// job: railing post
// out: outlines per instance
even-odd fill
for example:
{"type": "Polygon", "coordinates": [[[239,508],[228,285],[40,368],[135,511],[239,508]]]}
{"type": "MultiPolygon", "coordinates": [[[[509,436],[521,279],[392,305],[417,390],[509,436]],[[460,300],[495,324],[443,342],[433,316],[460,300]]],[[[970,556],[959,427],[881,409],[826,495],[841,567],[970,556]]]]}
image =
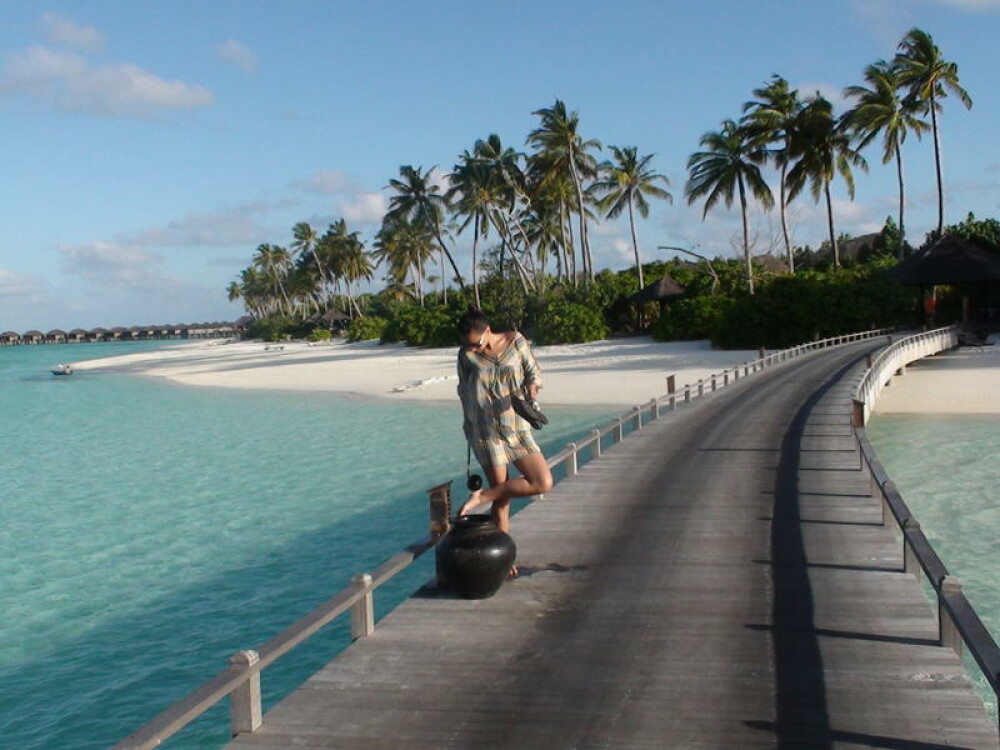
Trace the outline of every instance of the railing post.
{"type": "Polygon", "coordinates": [[[730,371],[726,370],[723,373],[723,387],[725,387],[729,385],[729,372],[730,371]]]}
{"type": "Polygon", "coordinates": [[[595,429],[591,431],[594,436],[594,438],[592,458],[600,458],[602,454],[601,441],[601,433],[600,429],[595,429]]]}
{"type": "Polygon", "coordinates": [[[262,725],[262,710],[260,672],[252,669],[259,661],[259,654],[253,650],[244,650],[238,652],[229,658],[228,662],[230,666],[239,668],[250,673],[245,681],[230,693],[230,706],[231,733],[234,738],[241,733],[254,732],[262,725]]]}
{"type": "Polygon", "coordinates": [[[659,416],[659,407],[657,399],[653,398],[649,403],[650,413],[651,420],[656,420],[659,416]]]}
{"type": "Polygon", "coordinates": [[[713,392],[717,390],[717,377],[714,373],[711,377],[711,389],[713,392]]]}
{"type": "Polygon", "coordinates": [[[616,417],[616,442],[619,443],[623,440],[624,435],[623,430],[623,421],[621,417],[616,417]]]}
{"type": "Polygon", "coordinates": [[[852,399],[852,416],[851,425],[855,428],[865,428],[865,402],[857,399],[852,399]]]}
{"type": "Polygon", "coordinates": [[[373,580],[371,574],[363,573],[355,576],[352,580],[354,584],[364,588],[366,594],[351,607],[351,634],[352,640],[370,636],[374,631],[374,619],[373,596],[371,585],[373,580]]]}
{"type": "Polygon", "coordinates": [[[744,377],[746,377],[749,375],[750,371],[749,363],[744,364],[744,377]]]}
{"type": "Polygon", "coordinates": [[[920,570],[920,565],[916,554],[906,536],[906,531],[920,531],[921,527],[918,521],[912,517],[906,519],[902,525],[904,553],[904,572],[909,573],[915,576],[919,576],[920,570]]]}
{"type": "Polygon", "coordinates": [[[575,476],[578,472],[577,444],[572,442],[567,445],[567,447],[570,451],[568,476],[575,476]]]}
{"type": "Polygon", "coordinates": [[[766,356],[766,349],[764,346],[760,346],[758,352],[758,359],[759,359],[763,360],[766,356]]]}
{"type": "Polygon", "coordinates": [[[672,395],[676,392],[675,383],[675,375],[670,375],[666,377],[667,391],[667,395],[672,395]]]}
{"type": "Polygon", "coordinates": [[[429,532],[432,539],[436,542],[447,533],[450,527],[450,514],[451,510],[450,493],[451,479],[448,482],[438,485],[428,490],[430,523],[429,532]]]}
{"type": "Polygon", "coordinates": [[[689,403],[691,400],[691,392],[690,385],[685,385],[685,392],[684,396],[685,398],[685,402],[689,403]]]}
{"type": "Polygon", "coordinates": [[[949,647],[961,658],[963,647],[962,638],[953,620],[945,607],[945,599],[962,593],[962,584],[958,579],[947,574],[941,581],[938,596],[939,640],[941,646],[949,647]]]}
{"type": "Polygon", "coordinates": [[[698,394],[699,398],[704,396],[704,381],[703,379],[699,379],[698,384],[698,394]]]}
{"type": "Polygon", "coordinates": [[[641,407],[638,405],[633,406],[633,425],[634,431],[638,431],[642,429],[641,407]]]}

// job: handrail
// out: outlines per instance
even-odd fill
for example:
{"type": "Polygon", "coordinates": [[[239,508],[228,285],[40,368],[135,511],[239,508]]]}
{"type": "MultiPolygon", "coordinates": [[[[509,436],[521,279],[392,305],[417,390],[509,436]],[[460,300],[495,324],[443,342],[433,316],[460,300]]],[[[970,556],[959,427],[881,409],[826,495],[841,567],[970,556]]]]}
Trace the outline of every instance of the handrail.
{"type": "Polygon", "coordinates": [[[939,644],[952,648],[960,656],[964,643],[1000,703],[1000,647],[964,593],[960,581],[951,575],[886,471],[868,437],[864,425],[891,371],[898,372],[912,361],[958,345],[957,327],[953,326],[904,337],[888,347],[869,363],[855,393],[854,432],[863,463],[869,470],[873,487],[880,495],[883,506],[883,526],[890,515],[902,534],[904,554],[904,570],[919,576],[921,572],[933,591],[938,604],[939,644]]]}
{"type": "MultiPolygon", "coordinates": [[[[284,629],[255,650],[240,651],[230,658],[229,666],[115,745],[111,750],[146,750],[156,747],[226,697],[230,696],[232,735],[254,731],[262,725],[260,673],[268,666],[345,612],[351,611],[353,640],[370,635],[374,630],[373,592],[434,546],[444,532],[441,525],[450,512],[450,492],[448,483],[431,489],[431,534],[390,557],[370,572],[356,575],[350,584],[304,617],[284,629]]],[[[667,394],[638,405],[576,443],[571,443],[547,459],[548,466],[553,469],[568,463],[567,476],[577,474],[581,450],[592,461],[602,454],[602,441],[609,436],[613,445],[661,416],[661,405],[668,404],[671,410],[677,410],[678,398],[673,375],[667,378],[667,394]]],[[[768,354],[762,349],[759,357],[703,379],[696,393],[696,383],[683,386],[686,401],[704,397],[749,375],[815,350],[885,335],[895,329],[882,328],[818,340],[768,354]]]]}

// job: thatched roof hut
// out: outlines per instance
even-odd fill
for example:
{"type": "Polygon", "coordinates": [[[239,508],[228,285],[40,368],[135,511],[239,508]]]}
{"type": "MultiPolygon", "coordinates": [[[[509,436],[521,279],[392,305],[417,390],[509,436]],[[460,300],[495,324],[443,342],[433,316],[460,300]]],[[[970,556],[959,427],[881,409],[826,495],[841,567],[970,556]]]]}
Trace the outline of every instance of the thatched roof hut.
{"type": "Polygon", "coordinates": [[[625,299],[630,303],[639,303],[655,301],[662,302],[681,297],[685,293],[685,289],[669,276],[667,275],[653,282],[638,292],[625,299]]]}
{"type": "Polygon", "coordinates": [[[919,286],[972,283],[1000,282],[1000,253],[984,244],[952,235],[946,235],[931,245],[915,253],[895,266],[889,273],[904,285],[919,286]]]}
{"type": "Polygon", "coordinates": [[[0,334],[0,345],[10,345],[20,343],[21,339],[20,333],[12,331],[6,331],[0,334]]]}
{"type": "Polygon", "coordinates": [[[53,329],[45,334],[45,341],[52,343],[62,343],[66,341],[66,333],[59,329],[53,329]]]}
{"type": "Polygon", "coordinates": [[[22,341],[26,343],[38,343],[44,341],[44,335],[41,331],[35,330],[30,330],[21,335],[22,341]]]}
{"type": "Polygon", "coordinates": [[[83,329],[77,328],[68,332],[66,337],[68,342],[75,343],[86,340],[87,332],[83,329]]]}

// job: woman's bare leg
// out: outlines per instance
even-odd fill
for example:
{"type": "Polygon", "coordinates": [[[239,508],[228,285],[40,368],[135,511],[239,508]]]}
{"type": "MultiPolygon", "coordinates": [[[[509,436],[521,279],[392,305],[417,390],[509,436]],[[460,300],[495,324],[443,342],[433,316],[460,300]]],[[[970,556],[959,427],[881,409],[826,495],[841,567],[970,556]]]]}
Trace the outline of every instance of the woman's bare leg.
{"type": "Polygon", "coordinates": [[[531,496],[545,493],[551,489],[553,482],[551,473],[542,452],[535,452],[513,462],[523,476],[511,479],[507,477],[506,466],[502,470],[502,475],[498,474],[494,484],[494,476],[487,472],[491,486],[487,489],[479,490],[471,494],[460,513],[465,513],[469,509],[488,502],[493,504],[494,518],[501,530],[509,531],[509,506],[511,498],[531,496]]]}

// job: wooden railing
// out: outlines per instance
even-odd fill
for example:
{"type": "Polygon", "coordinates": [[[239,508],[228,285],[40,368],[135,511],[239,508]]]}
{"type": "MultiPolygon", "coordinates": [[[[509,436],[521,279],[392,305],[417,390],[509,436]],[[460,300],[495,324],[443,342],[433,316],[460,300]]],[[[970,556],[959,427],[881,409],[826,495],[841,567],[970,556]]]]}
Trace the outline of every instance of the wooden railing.
{"type": "MultiPolygon", "coordinates": [[[[374,633],[373,593],[436,544],[449,528],[451,481],[429,489],[430,534],[393,556],[370,572],[356,575],[348,586],[304,617],[286,628],[255,650],[242,650],[230,657],[227,668],[114,746],[113,750],[143,750],[156,747],[228,696],[230,700],[230,723],[233,736],[258,729],[263,723],[260,673],[268,666],[344,613],[351,612],[351,637],[355,640],[374,633]]],[[[675,388],[675,375],[667,376],[666,394],[634,407],[602,429],[595,429],[582,441],[571,443],[548,459],[550,468],[563,467],[567,477],[577,474],[582,463],[599,458],[604,448],[618,443],[667,410],[674,410],[776,364],[825,348],[884,336],[893,329],[879,329],[818,340],[769,354],[762,349],[758,358],[727,369],[679,389],[675,388]]]]}
{"type": "Polygon", "coordinates": [[[906,366],[912,362],[954,347],[958,345],[958,326],[950,326],[903,337],[888,346],[868,362],[867,369],[858,388],[855,401],[856,421],[862,426],[867,424],[872,408],[883,388],[888,385],[894,375],[903,375],[906,366]]]}
{"type": "Polygon", "coordinates": [[[904,571],[919,577],[922,573],[933,592],[937,602],[939,643],[961,655],[965,646],[993,691],[1000,707],[1000,648],[965,595],[960,581],[950,574],[878,458],[863,427],[879,394],[893,375],[903,374],[901,368],[917,359],[957,346],[957,328],[953,326],[902,338],[881,352],[868,366],[855,395],[853,425],[863,464],[869,469],[873,493],[881,499],[883,511],[882,525],[893,519],[902,537],[904,571]]]}

